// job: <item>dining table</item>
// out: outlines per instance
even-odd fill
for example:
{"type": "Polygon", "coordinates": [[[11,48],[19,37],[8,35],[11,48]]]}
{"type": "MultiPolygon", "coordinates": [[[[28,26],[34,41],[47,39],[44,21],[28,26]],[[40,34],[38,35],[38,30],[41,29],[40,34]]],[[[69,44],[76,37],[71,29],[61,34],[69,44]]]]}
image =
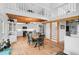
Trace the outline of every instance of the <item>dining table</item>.
{"type": "Polygon", "coordinates": [[[40,37],[37,35],[32,35],[32,39],[34,40],[38,40],[36,39],[40,37]]]}

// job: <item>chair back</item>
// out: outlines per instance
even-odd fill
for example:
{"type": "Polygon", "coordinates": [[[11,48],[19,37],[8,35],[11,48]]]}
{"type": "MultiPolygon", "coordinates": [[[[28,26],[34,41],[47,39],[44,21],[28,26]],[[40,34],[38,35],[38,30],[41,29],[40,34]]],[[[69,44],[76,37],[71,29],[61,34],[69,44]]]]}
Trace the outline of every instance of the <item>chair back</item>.
{"type": "Polygon", "coordinates": [[[40,35],[38,40],[41,42],[43,42],[45,37],[45,35],[40,35]]]}

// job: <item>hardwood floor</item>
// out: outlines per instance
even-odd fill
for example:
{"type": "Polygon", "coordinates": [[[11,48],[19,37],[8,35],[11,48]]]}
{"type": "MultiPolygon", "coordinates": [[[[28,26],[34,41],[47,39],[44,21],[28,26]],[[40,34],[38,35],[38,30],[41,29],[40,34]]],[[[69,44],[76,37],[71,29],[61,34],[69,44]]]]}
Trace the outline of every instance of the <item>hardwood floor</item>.
{"type": "Polygon", "coordinates": [[[54,48],[49,46],[45,44],[45,45],[44,49],[41,45],[40,50],[39,50],[37,46],[35,49],[33,45],[28,45],[27,42],[27,38],[25,37],[19,37],[17,38],[17,42],[15,42],[15,43],[11,45],[12,50],[11,54],[14,55],[52,55],[57,54],[55,53],[60,51],[62,50],[56,47],[54,47],[54,48]]]}

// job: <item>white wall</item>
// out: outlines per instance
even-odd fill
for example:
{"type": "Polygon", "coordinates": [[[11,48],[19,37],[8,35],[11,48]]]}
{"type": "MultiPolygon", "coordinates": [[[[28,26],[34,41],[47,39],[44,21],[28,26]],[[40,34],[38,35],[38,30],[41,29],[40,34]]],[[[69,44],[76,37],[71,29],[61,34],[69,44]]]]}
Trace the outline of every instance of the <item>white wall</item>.
{"type": "Polygon", "coordinates": [[[58,40],[63,41],[64,41],[64,37],[66,34],[66,23],[64,22],[60,22],[59,30],[59,34],[60,36],[59,35],[60,39],[58,40]],[[65,28],[61,29],[61,25],[65,26],[63,27],[65,28]]]}
{"type": "Polygon", "coordinates": [[[46,24],[46,36],[49,40],[50,38],[50,23],[46,24]]]}
{"type": "Polygon", "coordinates": [[[52,40],[55,41],[56,41],[56,22],[52,23],[52,40]]]}

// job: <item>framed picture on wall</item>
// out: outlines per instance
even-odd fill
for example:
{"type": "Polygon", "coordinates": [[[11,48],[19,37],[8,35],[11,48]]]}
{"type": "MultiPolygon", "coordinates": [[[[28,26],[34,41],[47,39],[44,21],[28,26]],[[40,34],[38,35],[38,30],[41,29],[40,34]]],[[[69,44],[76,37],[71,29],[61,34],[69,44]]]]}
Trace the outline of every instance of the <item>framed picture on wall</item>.
{"type": "Polygon", "coordinates": [[[61,25],[60,27],[61,29],[65,29],[65,25],[61,25]]]}

